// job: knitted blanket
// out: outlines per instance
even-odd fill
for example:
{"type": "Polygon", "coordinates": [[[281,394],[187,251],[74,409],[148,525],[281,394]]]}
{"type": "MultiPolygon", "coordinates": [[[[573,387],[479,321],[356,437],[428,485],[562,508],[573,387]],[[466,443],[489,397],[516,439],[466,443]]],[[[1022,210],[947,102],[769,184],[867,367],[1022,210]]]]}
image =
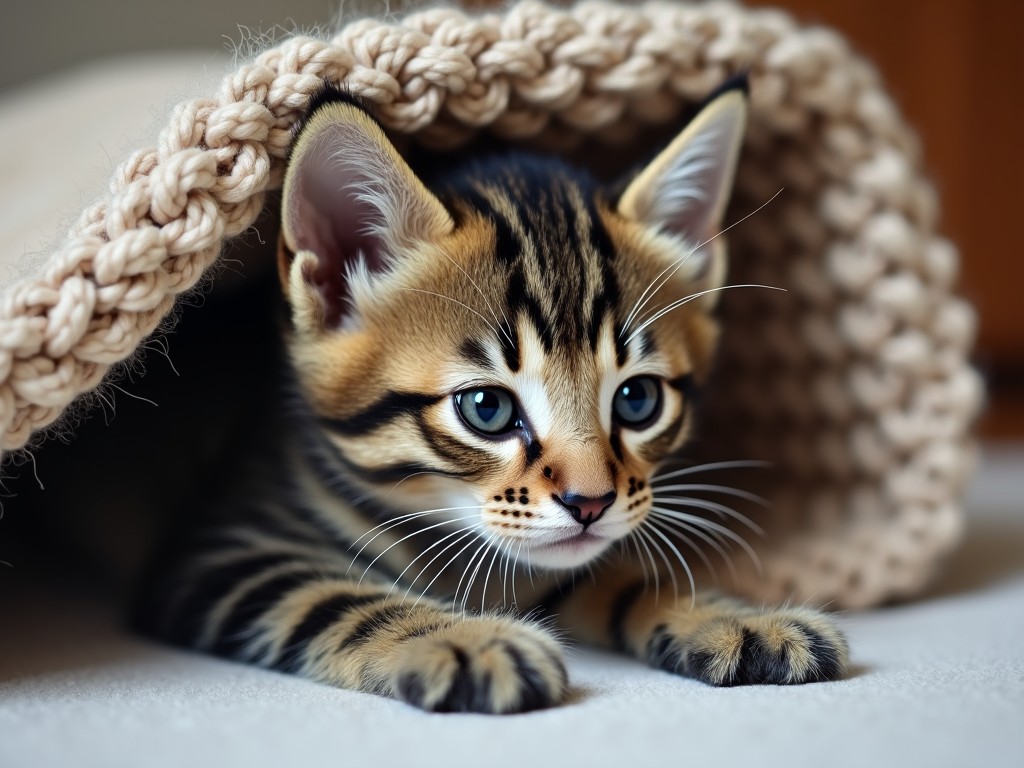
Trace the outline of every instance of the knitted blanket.
{"type": "Polygon", "coordinates": [[[936,234],[938,213],[935,191],[921,173],[919,147],[873,70],[828,30],[800,27],[784,14],[726,4],[650,3],[636,8],[591,1],[565,11],[528,0],[497,14],[474,16],[450,9],[423,10],[393,23],[367,19],[348,24],[331,40],[293,36],[226,75],[216,93],[178,105],[155,145],[132,153],[115,172],[107,195],[84,209],[65,240],[35,273],[5,286],[0,294],[0,450],[16,451],[40,439],[75,399],[93,389],[157,329],[182,294],[192,289],[216,260],[224,243],[249,228],[263,208],[266,194],[279,187],[293,125],[324,78],[341,84],[368,101],[388,128],[435,147],[454,148],[482,131],[567,152],[611,146],[624,159],[641,157],[659,133],[732,73],[748,71],[751,83],[751,124],[738,174],[733,221],[782,192],[766,209],[730,231],[731,282],[784,286],[788,292],[736,292],[722,301],[723,340],[717,379],[705,404],[701,457],[771,459],[773,512],[761,520],[769,533],[759,547],[765,572],[757,590],[766,600],[795,597],[855,607],[918,591],[959,536],[961,496],[972,464],[969,427],[980,402],[980,380],[966,362],[973,335],[974,312],[951,294],[958,259],[955,248],[936,234]]]}

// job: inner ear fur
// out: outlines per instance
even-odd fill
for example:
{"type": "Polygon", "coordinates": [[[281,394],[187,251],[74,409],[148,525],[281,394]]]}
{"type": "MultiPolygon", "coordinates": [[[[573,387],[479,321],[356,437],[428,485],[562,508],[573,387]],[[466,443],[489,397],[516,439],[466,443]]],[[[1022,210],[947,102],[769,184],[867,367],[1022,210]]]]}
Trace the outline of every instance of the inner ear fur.
{"type": "Polygon", "coordinates": [[[294,145],[285,178],[282,200],[282,227],[278,255],[278,271],[297,326],[311,331],[339,327],[353,312],[354,281],[367,281],[392,269],[405,253],[425,242],[435,242],[453,230],[453,220],[439,200],[425,188],[367,110],[340,94],[338,99],[321,102],[306,119],[294,145]]]}
{"type": "MultiPolygon", "coordinates": [[[[697,290],[716,288],[722,285],[726,273],[725,242],[718,236],[731,193],[747,119],[746,81],[741,79],[730,83],[709,102],[674,140],[628,184],[618,201],[617,210],[623,216],[663,234],[673,236],[693,252],[685,253],[684,274],[692,280],[697,290]]],[[[717,294],[711,293],[700,304],[709,307],[717,294]]]]}

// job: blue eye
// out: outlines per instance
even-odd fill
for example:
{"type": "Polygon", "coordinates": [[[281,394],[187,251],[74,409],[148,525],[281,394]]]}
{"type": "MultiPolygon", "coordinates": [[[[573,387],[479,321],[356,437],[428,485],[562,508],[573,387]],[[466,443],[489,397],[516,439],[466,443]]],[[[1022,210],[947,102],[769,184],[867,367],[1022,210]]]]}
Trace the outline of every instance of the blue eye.
{"type": "Polygon", "coordinates": [[[640,428],[646,426],[655,419],[660,410],[661,400],[661,386],[657,379],[647,376],[639,376],[630,379],[620,386],[613,400],[613,412],[617,421],[624,426],[634,428],[640,428]]]}
{"type": "Polygon", "coordinates": [[[498,435],[508,432],[516,427],[519,417],[515,401],[510,393],[502,389],[489,387],[466,390],[455,395],[456,406],[464,421],[474,430],[485,435],[498,435]]]}

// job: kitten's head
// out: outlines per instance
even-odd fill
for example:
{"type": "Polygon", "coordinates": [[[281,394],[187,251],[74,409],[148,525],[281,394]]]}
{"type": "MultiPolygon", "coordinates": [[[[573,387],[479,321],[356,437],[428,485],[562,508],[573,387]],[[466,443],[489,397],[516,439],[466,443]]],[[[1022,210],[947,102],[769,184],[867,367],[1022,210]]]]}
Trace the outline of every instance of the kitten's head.
{"type": "Polygon", "coordinates": [[[574,567],[594,558],[642,524],[651,506],[650,476],[660,463],[687,440],[693,417],[691,394],[707,374],[717,334],[710,310],[725,273],[723,240],[717,237],[732,182],[746,116],[745,90],[740,84],[722,91],[659,156],[614,195],[586,175],[550,158],[513,154],[459,164],[423,184],[363,108],[339,94],[319,100],[296,140],[284,188],[280,273],[293,320],[289,348],[301,387],[347,475],[386,505],[410,511],[439,508],[545,567],[574,567]]]}

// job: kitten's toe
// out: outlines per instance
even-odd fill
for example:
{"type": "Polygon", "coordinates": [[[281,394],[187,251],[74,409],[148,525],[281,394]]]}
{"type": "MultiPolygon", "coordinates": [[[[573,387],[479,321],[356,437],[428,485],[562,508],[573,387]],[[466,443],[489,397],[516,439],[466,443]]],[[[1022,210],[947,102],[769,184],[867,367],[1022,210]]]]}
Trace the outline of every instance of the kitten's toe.
{"type": "Polygon", "coordinates": [[[698,628],[691,636],[684,638],[674,634],[669,626],[659,628],[651,647],[652,664],[718,686],[761,684],[797,684],[835,680],[844,676],[848,663],[848,647],[845,639],[832,620],[822,613],[807,609],[794,609],[710,620],[698,628]]]}
{"type": "Polygon", "coordinates": [[[504,619],[481,618],[469,619],[406,642],[400,654],[393,678],[393,687],[397,696],[409,703],[427,710],[441,712],[512,713],[537,709],[557,704],[564,698],[567,686],[567,676],[560,648],[555,640],[542,630],[526,624],[504,619]]]}

